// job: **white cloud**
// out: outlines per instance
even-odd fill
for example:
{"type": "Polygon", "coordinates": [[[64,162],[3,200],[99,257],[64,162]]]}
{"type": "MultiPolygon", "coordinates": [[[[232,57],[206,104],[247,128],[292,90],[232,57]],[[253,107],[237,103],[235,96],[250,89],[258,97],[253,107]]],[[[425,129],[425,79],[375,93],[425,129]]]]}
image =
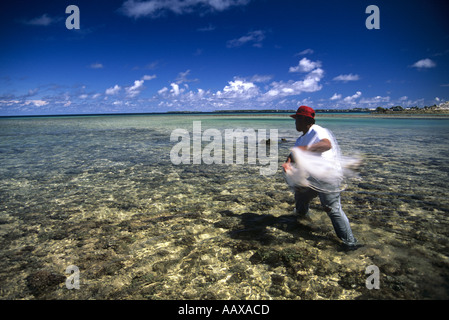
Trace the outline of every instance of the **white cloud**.
{"type": "Polygon", "coordinates": [[[343,75],[340,75],[336,77],[333,78],[334,81],[343,81],[341,82],[355,81],[360,80],[360,79],[359,75],[355,74],[347,74],[343,75]]]}
{"type": "Polygon", "coordinates": [[[237,39],[229,40],[227,43],[227,47],[230,48],[239,47],[245,45],[243,44],[252,43],[254,47],[260,47],[262,46],[262,42],[265,38],[265,32],[261,30],[254,30],[256,31],[251,31],[249,32],[245,35],[237,39]]]}
{"type": "Polygon", "coordinates": [[[175,83],[171,83],[172,90],[170,90],[170,92],[177,96],[178,94],[179,96],[180,92],[179,85],[175,83]]]}
{"type": "Polygon", "coordinates": [[[356,99],[360,98],[362,94],[361,91],[357,91],[354,95],[345,97],[343,100],[345,103],[351,104],[354,104],[356,99]]]}
{"type": "Polygon", "coordinates": [[[47,105],[50,102],[43,100],[26,100],[24,103],[24,105],[28,105],[31,104],[37,107],[39,107],[47,105]]]}
{"type": "Polygon", "coordinates": [[[272,88],[267,92],[264,95],[263,99],[270,99],[288,96],[294,95],[298,95],[304,92],[315,92],[321,90],[322,86],[321,87],[320,82],[324,75],[324,70],[320,68],[317,68],[306,75],[305,80],[282,82],[284,81],[277,82],[273,82],[271,85],[272,88]]]}
{"type": "Polygon", "coordinates": [[[89,67],[93,69],[100,69],[104,67],[103,64],[96,62],[98,63],[92,63],[89,67]]]}
{"type": "MultiPolygon", "coordinates": [[[[391,98],[388,96],[382,97],[384,96],[376,96],[374,97],[368,98],[364,98],[360,100],[360,103],[363,104],[367,104],[371,106],[373,105],[377,106],[380,104],[386,103],[390,101],[391,98]]],[[[405,101],[407,98],[408,97],[403,97],[398,100],[402,101],[405,101]]]]}
{"type": "Polygon", "coordinates": [[[21,103],[21,101],[19,100],[0,100],[0,105],[1,105],[9,106],[21,103]]]}
{"type": "Polygon", "coordinates": [[[168,89],[169,88],[165,87],[163,88],[159,90],[158,89],[158,94],[161,95],[162,95],[168,91],[168,89]]]}
{"type": "Polygon", "coordinates": [[[217,97],[222,98],[231,99],[246,100],[254,98],[259,95],[259,89],[255,84],[251,82],[247,82],[243,80],[237,80],[233,81],[229,81],[227,86],[224,87],[222,92],[220,91],[217,92],[217,97]]]}
{"type": "Polygon", "coordinates": [[[61,20],[63,18],[54,18],[50,17],[46,14],[43,14],[42,16],[27,20],[22,21],[23,24],[35,26],[48,26],[52,24],[61,20]]]}
{"type": "Polygon", "coordinates": [[[198,11],[204,12],[205,11],[224,11],[234,6],[240,6],[248,4],[250,0],[169,0],[171,1],[163,0],[152,0],[144,1],[126,0],[123,4],[120,10],[125,15],[136,19],[142,17],[149,17],[156,18],[168,11],[179,15],[191,13],[198,11]]]}
{"type": "Polygon", "coordinates": [[[321,66],[321,62],[319,61],[314,62],[306,58],[304,58],[299,61],[298,66],[292,67],[289,68],[289,72],[309,72],[316,68],[322,67],[321,66]]]}
{"type": "Polygon", "coordinates": [[[189,69],[184,72],[180,72],[177,77],[176,79],[176,83],[178,84],[190,82],[195,82],[199,80],[197,79],[189,79],[186,77],[190,74],[191,70],[189,69]]]}
{"type": "Polygon", "coordinates": [[[331,100],[340,100],[342,97],[342,95],[340,94],[335,93],[330,99],[331,100]]]}
{"type": "Polygon", "coordinates": [[[268,75],[259,75],[257,74],[253,76],[250,79],[251,82],[261,82],[261,83],[270,81],[272,78],[272,76],[268,75]]]}
{"type": "Polygon", "coordinates": [[[141,91],[143,88],[143,86],[144,80],[135,80],[133,86],[125,88],[126,92],[129,97],[134,97],[138,95],[141,91]]]}
{"type": "Polygon", "coordinates": [[[253,88],[255,88],[255,86],[253,83],[249,82],[245,82],[241,80],[237,80],[235,81],[229,81],[228,83],[229,85],[225,87],[224,87],[223,91],[226,92],[242,92],[247,91],[253,88]]]}
{"type": "Polygon", "coordinates": [[[118,93],[121,89],[121,87],[117,85],[114,86],[114,87],[106,89],[105,93],[107,94],[105,95],[113,95],[118,93]]]}
{"type": "MultiPolygon", "coordinates": [[[[215,91],[200,89],[190,91],[185,83],[183,88],[180,85],[180,81],[171,83],[171,89],[165,87],[159,90],[157,94],[152,99],[159,107],[169,109],[184,109],[195,110],[210,109],[214,110],[236,108],[241,109],[263,107],[273,107],[275,101],[281,100],[288,105],[286,98],[301,94],[305,92],[315,92],[321,90],[322,86],[320,83],[324,76],[324,70],[319,67],[322,63],[305,60],[300,64],[303,69],[309,71],[301,80],[297,81],[292,80],[288,81],[275,81],[270,83],[266,83],[271,80],[272,76],[262,75],[256,75],[246,78],[235,77],[224,86],[222,90],[215,91]],[[264,87],[259,87],[256,83],[262,83],[264,87]]],[[[188,75],[187,71],[179,75],[177,81],[188,75]]]]}
{"type": "Polygon", "coordinates": [[[145,81],[151,80],[156,78],[156,75],[144,75],[142,78],[142,80],[147,80],[145,81]]]}
{"type": "Polygon", "coordinates": [[[252,82],[236,78],[232,81],[229,81],[227,85],[221,90],[214,92],[202,89],[192,90],[187,91],[186,88],[181,88],[177,83],[170,83],[171,89],[165,87],[159,90],[157,95],[152,99],[158,102],[159,107],[174,109],[183,109],[187,108],[191,110],[234,108],[236,107],[244,109],[247,106],[253,106],[254,102],[261,94],[258,87],[252,82]]]}
{"type": "Polygon", "coordinates": [[[413,64],[412,67],[414,67],[418,69],[423,69],[432,68],[436,66],[436,63],[430,59],[426,58],[418,61],[413,64]]]}
{"type": "MultiPolygon", "coordinates": [[[[143,85],[145,81],[151,80],[156,78],[156,75],[145,75],[139,80],[135,80],[133,85],[131,86],[125,87],[124,89],[126,93],[127,97],[133,98],[137,96],[144,89],[143,85]]],[[[118,85],[114,85],[116,86],[106,89],[105,94],[108,95],[114,95],[118,94],[121,90],[122,88],[118,85]]]]}
{"type": "Polygon", "coordinates": [[[296,54],[297,55],[304,55],[313,54],[314,52],[315,51],[309,48],[307,49],[306,49],[296,54]]]}

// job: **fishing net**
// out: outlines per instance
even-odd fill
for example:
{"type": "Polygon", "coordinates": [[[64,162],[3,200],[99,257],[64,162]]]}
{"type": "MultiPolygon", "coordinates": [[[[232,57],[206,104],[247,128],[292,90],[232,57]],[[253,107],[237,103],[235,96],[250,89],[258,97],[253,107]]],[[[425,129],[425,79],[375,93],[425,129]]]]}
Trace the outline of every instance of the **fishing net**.
{"type": "Polygon", "coordinates": [[[311,152],[302,150],[296,147],[291,149],[291,153],[292,159],[291,166],[286,172],[284,169],[284,176],[287,183],[293,191],[307,190],[304,188],[311,188],[319,192],[328,193],[339,192],[346,189],[348,178],[358,178],[358,170],[362,162],[361,156],[342,156],[337,141],[330,131],[328,130],[332,146],[332,152],[325,157],[318,153],[311,152]]]}

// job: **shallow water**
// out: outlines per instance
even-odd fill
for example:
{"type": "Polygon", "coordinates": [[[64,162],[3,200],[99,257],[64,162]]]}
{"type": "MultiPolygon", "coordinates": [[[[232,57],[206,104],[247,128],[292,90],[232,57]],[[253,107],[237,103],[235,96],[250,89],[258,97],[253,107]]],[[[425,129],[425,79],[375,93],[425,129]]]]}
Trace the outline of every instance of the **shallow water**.
{"type": "Polygon", "coordinates": [[[385,119],[319,115],[317,123],[332,130],[339,142],[343,153],[363,155],[364,161],[359,180],[350,181],[347,189],[342,194],[342,206],[349,218],[355,235],[364,246],[355,251],[345,251],[336,237],[329,219],[316,199],[312,206],[312,221],[299,221],[292,211],[294,206],[293,195],[284,181],[280,167],[298,135],[290,118],[281,116],[227,115],[132,115],[119,116],[56,117],[0,119],[0,298],[5,299],[425,299],[449,299],[449,242],[448,157],[449,119],[385,119]],[[275,175],[260,175],[260,164],[171,164],[170,151],[176,143],[169,140],[171,132],[178,127],[192,132],[193,121],[201,121],[202,129],[278,129],[278,169],[275,175]],[[65,283],[66,268],[72,265],[79,267],[80,290],[68,290],[65,283]],[[365,269],[375,264],[380,270],[380,289],[367,290],[365,269]],[[47,277],[37,277],[43,271],[47,277]]]}

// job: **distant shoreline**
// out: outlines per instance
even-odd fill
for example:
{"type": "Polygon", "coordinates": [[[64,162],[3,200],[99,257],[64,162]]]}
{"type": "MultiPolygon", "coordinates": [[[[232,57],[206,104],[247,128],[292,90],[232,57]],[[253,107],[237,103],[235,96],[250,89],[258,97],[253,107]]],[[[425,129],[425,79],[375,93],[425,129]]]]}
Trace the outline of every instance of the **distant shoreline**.
{"type": "Polygon", "coordinates": [[[395,119],[404,118],[408,119],[415,118],[440,118],[445,119],[445,118],[449,119],[449,112],[439,113],[418,113],[398,112],[393,113],[368,113],[362,114],[364,113],[356,114],[335,114],[317,113],[317,118],[322,117],[342,117],[365,118],[397,118],[395,119]]]}
{"type": "MultiPolygon", "coordinates": [[[[30,118],[61,117],[72,117],[115,116],[143,116],[147,115],[164,116],[164,115],[191,116],[197,115],[204,116],[243,116],[248,115],[259,117],[285,117],[295,113],[295,110],[225,110],[223,111],[202,112],[200,111],[180,111],[164,112],[142,113],[109,113],[87,114],[60,114],[38,115],[8,115],[0,116],[0,119],[17,118],[30,118]]],[[[430,111],[398,111],[376,112],[345,110],[316,110],[316,118],[331,117],[340,118],[344,117],[355,118],[449,118],[449,110],[439,111],[434,110],[430,111]]]]}

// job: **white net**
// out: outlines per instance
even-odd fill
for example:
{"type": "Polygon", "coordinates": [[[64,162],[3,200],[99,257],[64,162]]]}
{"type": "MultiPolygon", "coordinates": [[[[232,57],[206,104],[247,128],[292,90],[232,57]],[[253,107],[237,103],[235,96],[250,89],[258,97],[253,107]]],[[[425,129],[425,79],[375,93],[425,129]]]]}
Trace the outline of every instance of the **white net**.
{"type": "Polygon", "coordinates": [[[299,191],[303,188],[311,188],[320,192],[329,193],[343,191],[346,187],[346,183],[348,178],[358,177],[358,169],[362,162],[361,157],[357,156],[349,157],[341,155],[338,143],[330,131],[329,136],[331,137],[332,151],[331,156],[325,157],[318,153],[305,151],[295,147],[291,149],[292,162],[289,168],[284,173],[286,181],[292,190],[299,191]]]}

